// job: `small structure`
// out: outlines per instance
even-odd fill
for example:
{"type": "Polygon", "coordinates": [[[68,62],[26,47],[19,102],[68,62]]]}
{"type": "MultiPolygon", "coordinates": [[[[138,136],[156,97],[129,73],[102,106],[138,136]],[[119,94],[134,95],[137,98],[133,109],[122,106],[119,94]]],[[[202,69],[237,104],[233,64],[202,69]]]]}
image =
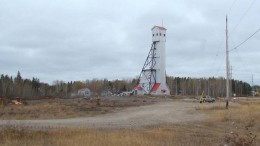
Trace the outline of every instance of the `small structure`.
{"type": "Polygon", "coordinates": [[[103,90],[100,94],[102,97],[107,96],[112,96],[113,94],[111,91],[103,90]]]}
{"type": "Polygon", "coordinates": [[[82,88],[84,89],[79,89],[78,92],[78,96],[89,97],[91,96],[91,92],[90,89],[86,88],[82,88]]]}

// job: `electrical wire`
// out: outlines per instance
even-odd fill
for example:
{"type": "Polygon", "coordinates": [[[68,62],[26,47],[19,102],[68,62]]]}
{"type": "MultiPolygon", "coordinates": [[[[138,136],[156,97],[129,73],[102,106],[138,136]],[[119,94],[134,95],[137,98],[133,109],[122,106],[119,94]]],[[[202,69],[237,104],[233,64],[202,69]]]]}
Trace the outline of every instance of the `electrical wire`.
{"type": "Polygon", "coordinates": [[[254,4],[256,0],[253,0],[250,4],[249,6],[244,13],[240,18],[237,24],[234,28],[229,34],[230,35],[233,33],[240,24],[246,15],[252,7],[254,4]]]}
{"type": "MultiPolygon", "coordinates": [[[[224,61],[220,62],[220,63],[218,67],[217,71],[215,75],[218,76],[221,68],[224,63],[224,61]]],[[[224,60],[224,59],[223,58],[223,60],[224,60]]]]}
{"type": "MultiPolygon", "coordinates": [[[[246,16],[247,14],[250,10],[256,1],[257,0],[252,0],[250,4],[246,10],[240,18],[238,22],[233,29],[228,35],[228,36],[232,36],[230,35],[233,34],[238,27],[246,16]]],[[[243,41],[232,49],[228,51],[230,52],[236,50],[250,39],[260,31],[260,27],[258,30],[253,33],[253,34],[248,37],[243,41]]],[[[240,77],[241,75],[241,73],[245,75],[249,73],[247,72],[245,72],[239,71],[240,77]]],[[[230,12],[233,7],[235,2],[236,2],[235,0],[230,8],[228,13],[230,13],[230,12]]],[[[246,66],[243,61],[241,62],[244,64],[244,68],[246,66]]],[[[253,74],[252,72],[251,74],[253,74]]],[[[238,55],[239,57],[239,54],[238,55]]],[[[236,73],[237,75],[237,72],[236,73]]]]}
{"type": "Polygon", "coordinates": [[[227,14],[229,14],[233,7],[237,1],[238,0],[234,0],[229,9],[227,14]]]}
{"type": "Polygon", "coordinates": [[[260,28],[256,31],[246,39],[238,45],[232,49],[228,51],[230,52],[235,50],[245,43],[256,34],[260,31],[260,28]]]}
{"type": "MultiPolygon", "coordinates": [[[[240,18],[237,24],[234,28],[229,35],[233,33],[238,27],[242,21],[245,17],[246,15],[252,7],[256,1],[257,0],[252,0],[250,4],[246,10],[240,18]]],[[[230,52],[235,50],[245,43],[257,33],[260,31],[260,27],[259,29],[246,39],[241,43],[232,49],[228,51],[230,52]]],[[[237,0],[234,0],[229,9],[227,14],[231,14],[230,13],[236,4],[237,2],[237,0]]],[[[214,58],[215,62],[217,58],[221,56],[218,55],[220,55],[219,51],[221,47],[223,42],[221,42],[218,48],[218,50],[215,56],[215,60],[214,58]]],[[[223,64],[223,62],[221,61],[218,66],[216,74],[217,75],[219,74],[221,67],[223,64]]]]}
{"type": "MultiPolygon", "coordinates": [[[[219,53],[220,49],[221,49],[224,42],[223,40],[222,40],[219,45],[218,48],[217,53],[216,53],[214,61],[216,62],[217,58],[221,56],[219,55],[223,53],[219,53]]],[[[229,14],[235,5],[238,0],[234,0],[229,8],[227,13],[225,14],[228,14],[229,16],[229,14]]],[[[217,73],[216,71],[216,75],[217,77],[219,73],[222,65],[223,65],[223,61],[220,61],[219,65],[218,66],[217,73]]]]}

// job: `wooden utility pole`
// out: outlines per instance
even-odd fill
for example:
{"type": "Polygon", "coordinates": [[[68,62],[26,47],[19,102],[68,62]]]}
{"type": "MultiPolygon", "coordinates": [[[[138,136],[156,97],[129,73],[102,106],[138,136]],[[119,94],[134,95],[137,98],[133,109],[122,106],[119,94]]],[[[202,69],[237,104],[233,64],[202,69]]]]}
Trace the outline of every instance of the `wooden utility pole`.
{"type": "Polygon", "coordinates": [[[233,72],[232,66],[230,66],[230,72],[231,70],[230,75],[230,96],[232,99],[233,95],[233,85],[232,80],[233,82],[233,76],[232,72],[233,72]]]}
{"type": "Polygon", "coordinates": [[[177,97],[178,93],[178,81],[176,77],[175,76],[176,82],[176,93],[175,93],[177,97]]]}
{"type": "Polygon", "coordinates": [[[253,79],[254,81],[253,77],[253,73],[252,76],[252,93],[254,98],[255,96],[254,84],[253,79]]]}
{"type": "Polygon", "coordinates": [[[229,103],[230,89],[230,85],[229,83],[230,79],[230,75],[229,71],[230,73],[229,66],[229,57],[228,42],[228,18],[226,15],[226,109],[228,109],[229,103]]]}

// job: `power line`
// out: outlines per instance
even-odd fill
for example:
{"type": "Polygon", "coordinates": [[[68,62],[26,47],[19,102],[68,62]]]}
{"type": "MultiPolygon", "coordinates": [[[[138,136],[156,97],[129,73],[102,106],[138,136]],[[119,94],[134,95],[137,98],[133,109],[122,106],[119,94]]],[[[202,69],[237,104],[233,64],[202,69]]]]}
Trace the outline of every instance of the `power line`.
{"type": "Polygon", "coordinates": [[[255,35],[257,33],[260,31],[260,27],[258,30],[251,35],[241,43],[232,49],[231,48],[230,52],[236,49],[242,45],[255,35]]]}
{"type": "MultiPolygon", "coordinates": [[[[238,23],[231,32],[231,33],[227,35],[229,35],[234,32],[239,25],[242,21],[246,15],[252,7],[256,0],[252,0],[249,6],[240,18],[238,23]]],[[[246,42],[247,41],[252,37],[259,31],[260,31],[260,29],[257,31],[252,35],[244,41],[234,48],[228,51],[230,52],[236,49],[246,42]]],[[[229,9],[227,14],[229,14],[235,5],[237,1],[238,0],[234,0],[231,5],[229,9]]],[[[216,53],[215,58],[214,60],[218,59],[216,58],[219,57],[219,51],[223,43],[224,42],[221,42],[218,48],[217,55],[216,53]]],[[[223,62],[220,62],[220,63],[217,70],[216,74],[218,75],[219,71],[220,71],[221,67],[223,64],[223,62]]]]}
{"type": "Polygon", "coordinates": [[[216,75],[217,77],[220,71],[221,67],[224,67],[222,66],[224,61],[224,60],[223,58],[219,65],[216,73],[216,75]]]}
{"type": "Polygon", "coordinates": [[[229,9],[227,14],[229,14],[233,7],[237,1],[238,0],[234,0],[229,9]]]}
{"type": "Polygon", "coordinates": [[[253,0],[250,4],[249,6],[244,13],[240,18],[237,24],[234,28],[230,33],[229,35],[233,33],[240,24],[244,18],[251,8],[255,2],[257,0],[253,0]]]}

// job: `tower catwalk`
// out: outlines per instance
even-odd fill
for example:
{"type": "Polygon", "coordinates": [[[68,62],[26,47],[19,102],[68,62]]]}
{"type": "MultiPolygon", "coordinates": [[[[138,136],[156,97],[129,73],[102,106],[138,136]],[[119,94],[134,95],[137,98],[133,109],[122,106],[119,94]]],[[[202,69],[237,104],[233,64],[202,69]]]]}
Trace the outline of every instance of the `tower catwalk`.
{"type": "Polygon", "coordinates": [[[152,43],[151,48],[148,54],[147,58],[145,62],[138,80],[138,86],[135,87],[135,94],[158,94],[156,95],[165,94],[170,94],[170,92],[169,88],[166,83],[166,79],[165,60],[165,52],[166,32],[166,28],[165,28],[161,26],[155,26],[151,29],[152,31],[152,43]]]}

